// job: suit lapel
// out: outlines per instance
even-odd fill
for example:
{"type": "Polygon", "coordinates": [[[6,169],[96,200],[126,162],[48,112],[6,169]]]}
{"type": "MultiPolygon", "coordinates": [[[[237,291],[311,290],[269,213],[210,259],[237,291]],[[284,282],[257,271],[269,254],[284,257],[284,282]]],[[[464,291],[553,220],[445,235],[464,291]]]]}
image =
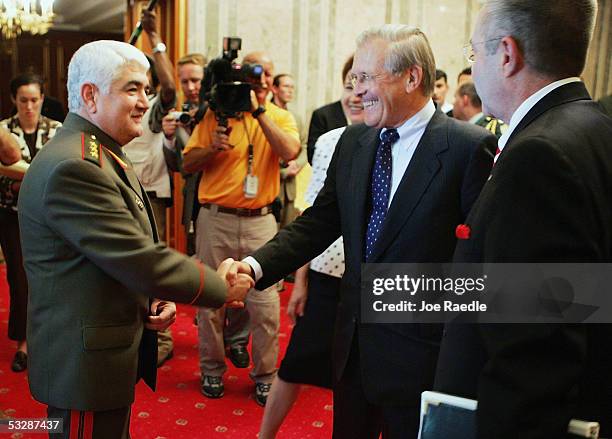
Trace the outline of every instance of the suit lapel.
{"type": "Polygon", "coordinates": [[[379,134],[380,130],[374,129],[369,129],[363,136],[358,139],[358,148],[354,155],[351,174],[350,187],[348,190],[353,190],[354,198],[353,197],[355,210],[354,215],[356,227],[352,232],[355,238],[352,242],[358,242],[357,250],[359,253],[359,260],[363,260],[364,241],[369,213],[369,187],[371,183],[371,174],[376,153],[379,141],[379,134]]]}
{"type": "Polygon", "coordinates": [[[374,247],[371,259],[374,263],[392,242],[413,213],[426,190],[441,166],[438,154],[443,151],[448,149],[446,116],[437,110],[427,126],[423,135],[405,172],[394,196],[378,239],[374,247]]]}

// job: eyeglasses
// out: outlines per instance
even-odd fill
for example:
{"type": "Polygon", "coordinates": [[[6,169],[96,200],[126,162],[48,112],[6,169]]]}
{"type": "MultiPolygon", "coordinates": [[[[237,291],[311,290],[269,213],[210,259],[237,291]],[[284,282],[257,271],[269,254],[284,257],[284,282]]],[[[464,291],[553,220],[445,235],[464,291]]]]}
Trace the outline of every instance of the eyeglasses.
{"type": "Polygon", "coordinates": [[[363,72],[359,74],[351,74],[349,78],[351,85],[355,88],[358,84],[362,85],[367,82],[368,83],[372,82],[379,78],[384,76],[384,73],[376,74],[371,75],[363,72]]]}
{"type": "Polygon", "coordinates": [[[483,44],[488,42],[498,40],[500,40],[504,37],[498,37],[490,39],[474,43],[471,42],[463,46],[463,52],[466,59],[472,65],[475,61],[475,53],[473,49],[474,46],[478,44],[483,44]]]}

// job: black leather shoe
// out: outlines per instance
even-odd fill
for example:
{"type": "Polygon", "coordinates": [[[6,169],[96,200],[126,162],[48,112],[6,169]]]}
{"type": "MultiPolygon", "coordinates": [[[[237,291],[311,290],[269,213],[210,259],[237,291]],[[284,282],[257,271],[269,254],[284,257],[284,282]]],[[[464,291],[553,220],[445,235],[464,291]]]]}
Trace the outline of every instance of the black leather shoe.
{"type": "Polygon", "coordinates": [[[236,368],[245,368],[249,367],[250,361],[249,354],[245,346],[238,346],[230,347],[229,353],[229,357],[231,361],[236,368]]]}
{"type": "Polygon", "coordinates": [[[205,375],[202,378],[201,390],[202,394],[209,398],[215,399],[220,398],[224,396],[224,385],[221,377],[205,375]]]}
{"type": "Polygon", "coordinates": [[[21,372],[26,370],[27,368],[27,354],[22,351],[17,351],[13,359],[11,366],[12,371],[17,372],[21,372]]]}

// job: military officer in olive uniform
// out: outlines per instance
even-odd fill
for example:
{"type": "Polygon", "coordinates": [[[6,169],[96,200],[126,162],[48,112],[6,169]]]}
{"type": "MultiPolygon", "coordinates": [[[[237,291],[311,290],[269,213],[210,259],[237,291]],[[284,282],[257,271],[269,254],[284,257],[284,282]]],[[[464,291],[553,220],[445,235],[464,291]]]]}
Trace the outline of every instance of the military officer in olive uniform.
{"type": "Polygon", "coordinates": [[[30,299],[28,312],[29,376],[30,389],[35,399],[48,405],[48,416],[64,418],[64,438],[78,433],[84,437],[105,438],[129,438],[129,416],[136,382],[141,378],[154,389],[156,378],[156,330],[167,328],[175,319],[176,307],[170,300],[202,306],[219,307],[230,301],[242,301],[252,283],[249,277],[227,272],[229,263],[222,264],[219,273],[159,243],[150,203],[121,147],[141,133],[141,120],[148,107],[146,94],[148,62],[142,52],[130,45],[115,41],[96,41],[80,47],[69,64],[67,81],[70,112],[64,126],[36,157],[23,180],[19,202],[19,217],[25,266],[30,288],[30,299]]]}

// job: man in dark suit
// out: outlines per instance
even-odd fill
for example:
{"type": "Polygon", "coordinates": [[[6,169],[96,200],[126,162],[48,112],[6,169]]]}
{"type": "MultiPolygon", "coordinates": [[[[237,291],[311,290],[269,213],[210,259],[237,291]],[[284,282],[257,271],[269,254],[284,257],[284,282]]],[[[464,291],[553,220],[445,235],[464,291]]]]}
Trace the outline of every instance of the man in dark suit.
{"type": "Polygon", "coordinates": [[[231,287],[226,286],[224,275],[230,264],[224,260],[218,276],[213,270],[159,243],[151,205],[121,147],[142,133],[141,120],[149,105],[146,94],[148,62],[142,52],[130,45],[115,41],[95,41],[80,48],[70,61],[67,85],[71,110],[61,131],[36,155],[21,185],[19,201],[19,219],[24,259],[30,292],[28,312],[29,384],[34,398],[48,405],[48,417],[63,418],[64,437],[78,437],[129,438],[129,419],[136,383],[141,376],[153,389],[156,381],[157,331],[167,328],[175,319],[175,307],[171,300],[203,306],[221,306],[227,301],[242,300],[253,282],[245,274],[231,287]]]}
{"type": "MultiPolygon", "coordinates": [[[[307,155],[308,161],[312,166],[312,160],[314,155],[315,145],[318,138],[323,134],[334,129],[345,126],[350,122],[345,112],[351,110],[348,108],[344,109],[342,99],[335,102],[323,106],[315,110],[312,115],[308,131],[307,148],[307,155]]],[[[343,87],[345,87],[347,76],[352,66],[353,58],[352,55],[345,63],[342,70],[342,79],[343,87]]],[[[349,105],[347,101],[346,105],[349,105]]]]}
{"type": "Polygon", "coordinates": [[[349,126],[339,141],[329,168],[325,184],[313,206],[271,241],[241,263],[241,272],[253,271],[261,287],[268,286],[315,257],[340,236],[344,237],[346,269],[342,282],[334,343],[334,438],[377,438],[382,430],[385,438],[417,438],[420,392],[432,386],[442,327],[410,324],[367,324],[360,321],[361,263],[450,261],[455,244],[454,229],[465,217],[488,175],[496,138],[482,129],[447,117],[435,108],[431,99],[435,75],[435,63],[427,38],[420,30],[402,25],[385,25],[365,32],[359,37],[352,70],[354,91],[363,100],[366,125],[349,126]]]}
{"type": "MultiPolygon", "coordinates": [[[[487,2],[479,16],[472,38],[473,77],[485,112],[510,123],[508,130],[499,140],[500,152],[491,175],[465,223],[472,230],[469,238],[459,242],[455,254],[456,262],[610,262],[612,247],[612,205],[609,200],[612,183],[612,122],[591,99],[580,79],[595,18],[596,4],[595,0],[497,0],[487,2]]],[[[498,325],[448,325],[445,331],[436,378],[436,390],[478,399],[477,426],[478,438],[565,438],[570,418],[600,421],[604,438],[612,435],[612,350],[610,346],[612,332],[609,325],[498,325]]]]}

